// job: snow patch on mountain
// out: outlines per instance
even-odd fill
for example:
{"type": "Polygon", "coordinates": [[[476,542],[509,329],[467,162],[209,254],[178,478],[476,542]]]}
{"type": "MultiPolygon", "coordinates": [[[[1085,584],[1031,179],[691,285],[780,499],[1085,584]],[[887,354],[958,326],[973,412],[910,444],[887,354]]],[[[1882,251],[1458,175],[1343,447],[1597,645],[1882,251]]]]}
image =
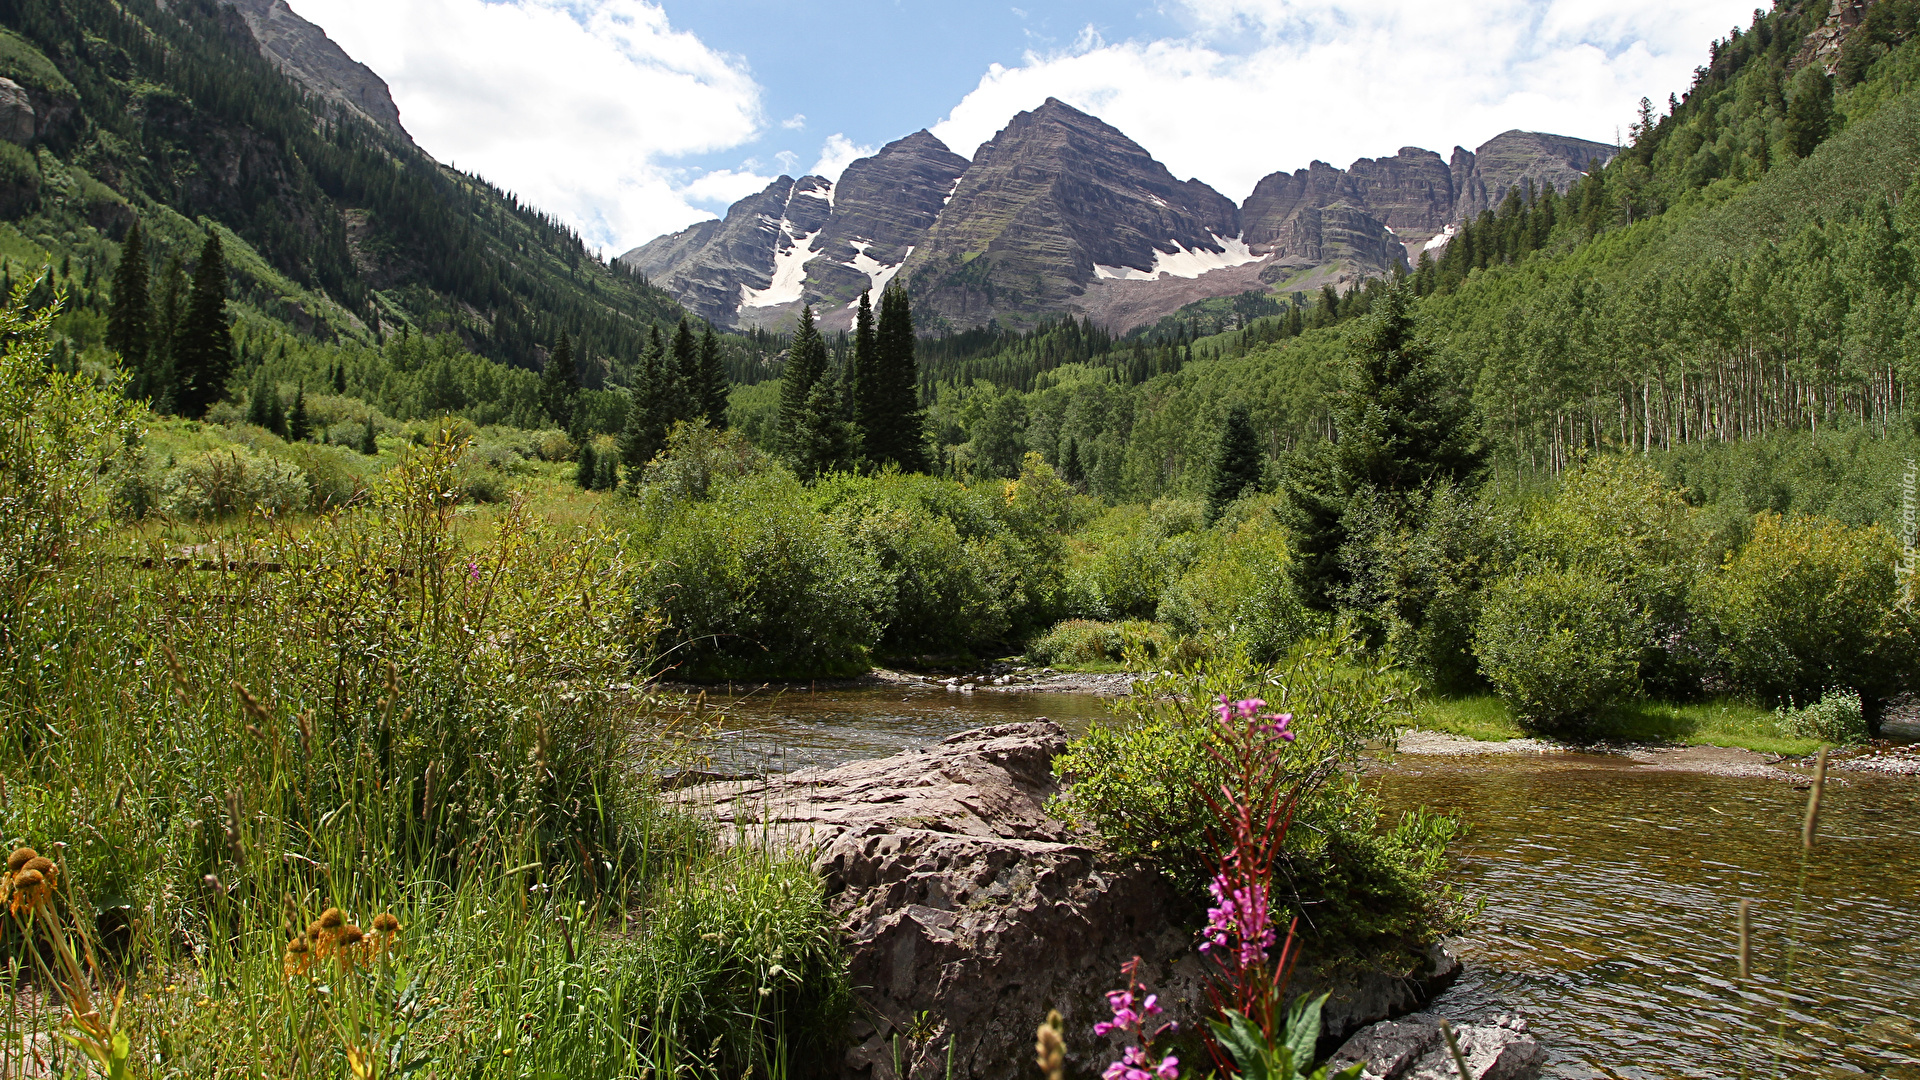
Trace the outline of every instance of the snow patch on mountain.
{"type": "MultiPolygon", "coordinates": [[[[901,262],[893,264],[885,264],[868,254],[867,250],[871,245],[871,241],[855,240],[848,243],[856,252],[854,259],[847,263],[843,264],[864,274],[869,278],[871,291],[875,294],[882,293],[913,252],[914,246],[908,246],[901,262]]],[[[857,308],[858,299],[848,303],[847,308],[857,308]]]]}
{"type": "Polygon", "coordinates": [[[820,229],[796,239],[787,232],[787,224],[782,222],[783,239],[788,240],[775,253],[772,280],[767,289],[755,290],[743,284],[741,308],[773,307],[798,301],[802,298],[806,273],[805,266],[817,255],[810,249],[813,242],[819,235],[820,229]]]}
{"type": "Polygon", "coordinates": [[[1177,240],[1169,240],[1172,252],[1155,250],[1154,266],[1148,270],[1124,266],[1095,265],[1095,279],[1155,280],[1163,275],[1180,278],[1192,279],[1214,270],[1226,269],[1260,261],[1268,256],[1253,253],[1242,236],[1226,239],[1214,234],[1210,234],[1220,250],[1212,251],[1202,247],[1188,249],[1177,240]]]}

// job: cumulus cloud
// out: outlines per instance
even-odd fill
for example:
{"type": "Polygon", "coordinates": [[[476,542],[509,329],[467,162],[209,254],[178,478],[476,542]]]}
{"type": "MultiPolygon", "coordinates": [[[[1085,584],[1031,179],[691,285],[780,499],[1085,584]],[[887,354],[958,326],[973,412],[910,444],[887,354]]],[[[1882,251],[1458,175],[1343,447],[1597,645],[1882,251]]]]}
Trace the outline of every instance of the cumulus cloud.
{"type": "Polygon", "coordinates": [[[836,182],[844,169],[853,162],[876,153],[876,147],[856,145],[842,133],[835,133],[827,138],[823,144],[820,157],[810,172],[836,182]]]}
{"type": "Polygon", "coordinates": [[[659,4],[641,0],[293,0],[291,5],[389,82],[406,128],[429,154],[479,174],[574,224],[590,242],[620,250],[711,215],[693,203],[726,201],[763,186],[769,179],[731,170],[697,177],[669,165],[674,157],[725,150],[755,139],[763,125],[760,90],[742,61],[709,48],[692,34],[673,29],[659,4]]]}
{"type": "Polygon", "coordinates": [[[805,128],[806,124],[806,116],[802,113],[797,113],[788,119],[781,122],[781,128],[788,130],[801,130],[805,128]]]}
{"type": "Polygon", "coordinates": [[[933,132],[959,153],[969,155],[1012,116],[1054,96],[1108,121],[1143,145],[1180,177],[1196,176],[1234,199],[1243,199],[1263,175],[1322,159],[1343,167],[1357,157],[1389,155],[1413,144],[1447,154],[1455,144],[1472,147],[1512,127],[1613,142],[1633,119],[1642,95],[1659,102],[1690,85],[1692,68],[1706,61],[1709,42],[1750,18],[1752,0],[1709,0],[1679,5],[1663,0],[1488,0],[1471,4],[1408,0],[1177,0],[1192,32],[1184,39],[1109,43],[1089,32],[1059,54],[1029,53],[1018,67],[993,66],[933,132]]]}

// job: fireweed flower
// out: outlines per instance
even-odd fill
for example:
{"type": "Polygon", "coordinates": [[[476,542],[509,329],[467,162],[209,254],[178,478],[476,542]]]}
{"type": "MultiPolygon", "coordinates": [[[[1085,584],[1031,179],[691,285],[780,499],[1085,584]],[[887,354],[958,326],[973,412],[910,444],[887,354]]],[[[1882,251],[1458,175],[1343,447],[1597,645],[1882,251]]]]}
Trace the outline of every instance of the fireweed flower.
{"type": "Polygon", "coordinates": [[[1095,1034],[1102,1036],[1117,1033],[1132,1036],[1138,1043],[1125,1048],[1121,1059],[1109,1065],[1103,1074],[1104,1080],[1175,1080],[1179,1074],[1179,1060],[1172,1055],[1156,1060],[1153,1056],[1153,1043],[1159,1036],[1177,1026],[1171,1022],[1148,1031],[1149,1019],[1162,1013],[1157,996],[1149,994],[1141,1000],[1138,993],[1143,989],[1137,977],[1139,961],[1137,957],[1122,966],[1129,983],[1127,990],[1108,992],[1107,996],[1114,1019],[1095,1023],[1095,1034]]]}

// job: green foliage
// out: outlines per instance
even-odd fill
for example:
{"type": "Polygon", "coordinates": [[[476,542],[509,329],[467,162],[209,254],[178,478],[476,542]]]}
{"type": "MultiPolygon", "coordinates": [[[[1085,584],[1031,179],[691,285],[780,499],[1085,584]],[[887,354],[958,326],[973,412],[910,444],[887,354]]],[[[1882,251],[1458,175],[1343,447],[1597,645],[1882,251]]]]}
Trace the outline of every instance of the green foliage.
{"type": "Polygon", "coordinates": [[[548,357],[541,374],[541,403],[552,426],[571,430],[574,425],[577,398],[581,389],[581,385],[570,337],[563,331],[548,357]]]}
{"type": "Polygon", "coordinates": [[[692,678],[808,677],[862,672],[883,628],[889,581],[871,555],[814,508],[797,479],[782,469],[715,485],[706,501],[673,504],[642,531],[652,565],[639,581],[634,598],[639,612],[657,611],[667,622],[662,660],[692,678]]]}
{"type": "Polygon", "coordinates": [[[1153,622],[1135,621],[1108,623],[1082,619],[1062,620],[1028,646],[1027,657],[1039,664],[1084,666],[1123,663],[1137,667],[1158,666],[1181,659],[1178,640],[1165,627],[1153,622]]]}
{"type": "Polygon", "coordinates": [[[1830,135],[1834,122],[1833,89],[1832,80],[1820,64],[1809,64],[1793,79],[1786,119],[1783,149],[1797,158],[1807,157],[1830,135]]]}
{"type": "Polygon", "coordinates": [[[1818,701],[1831,687],[1851,689],[1860,695],[1870,716],[1877,717],[1881,704],[1900,688],[1913,660],[1912,630],[1907,614],[1897,607],[1896,544],[1879,528],[1856,529],[1818,518],[1785,519],[1766,513],[1759,517],[1746,544],[1697,586],[1694,599],[1716,672],[1729,687],[1769,704],[1818,701]]]}
{"type": "Polygon", "coordinates": [[[143,371],[146,365],[150,340],[150,278],[144,241],[139,224],[135,222],[129,229],[122,246],[121,259],[114,271],[111,302],[108,313],[109,327],[106,343],[131,371],[143,371]]]}
{"type": "Polygon", "coordinates": [[[1075,551],[1070,572],[1075,606],[1097,619],[1153,619],[1167,589],[1182,576],[1201,550],[1203,509],[1200,503],[1181,500],[1158,500],[1150,505],[1119,506],[1105,512],[1074,538],[1075,551]]]}
{"type": "Polygon", "coordinates": [[[1215,1039],[1232,1057],[1240,1075],[1250,1080],[1357,1080],[1367,1065],[1359,1062],[1332,1074],[1326,1065],[1308,1072],[1316,1056],[1316,1045],[1322,1033],[1322,1011],[1331,994],[1324,994],[1316,1000],[1302,995],[1290,1008],[1278,1044],[1270,1043],[1259,1027],[1246,1016],[1228,1009],[1222,1018],[1207,1020],[1215,1039]]]}
{"type": "Polygon", "coordinates": [[[1521,722],[1536,730],[1573,735],[1591,734],[1594,717],[1602,709],[1634,698],[1641,692],[1640,663],[1652,637],[1652,621],[1624,586],[1585,568],[1531,567],[1490,588],[1474,634],[1474,649],[1486,677],[1521,722]]]}
{"type": "Polygon", "coordinates": [[[664,454],[652,460],[637,478],[640,482],[636,493],[648,504],[663,500],[670,503],[706,500],[716,485],[767,472],[772,468],[772,460],[735,431],[714,428],[701,421],[676,423],[669,435],[664,454]]]}
{"type": "Polygon", "coordinates": [[[1364,655],[1349,638],[1306,641],[1273,670],[1257,669],[1238,659],[1206,664],[1190,674],[1149,679],[1114,705],[1114,720],[1094,723],[1054,765],[1066,788],[1053,807],[1072,820],[1095,828],[1120,857],[1148,859],[1198,902],[1214,866],[1213,817],[1196,792],[1219,787],[1225,766],[1207,748],[1221,737],[1211,706],[1221,696],[1262,698],[1270,711],[1291,713],[1297,738],[1287,752],[1286,774],[1299,799],[1276,882],[1285,881],[1288,895],[1275,897],[1301,916],[1304,941],[1324,958],[1347,955],[1411,965],[1425,944],[1457,924],[1453,897],[1435,883],[1454,824],[1424,817],[1383,834],[1378,832],[1379,802],[1358,777],[1361,750],[1406,719],[1405,687],[1386,665],[1364,655]]]}
{"type": "Polygon", "coordinates": [[[168,357],[164,398],[167,408],[191,419],[200,418],[214,402],[227,396],[227,380],[235,366],[231,318],[226,309],[229,284],[219,233],[210,229],[192,279],[192,288],[181,310],[168,357]]]}
{"type": "Polygon", "coordinates": [[[1253,513],[1237,523],[1228,522],[1207,535],[1199,554],[1178,578],[1168,583],[1158,600],[1158,618],[1179,632],[1199,639],[1214,655],[1230,655],[1238,649],[1259,664],[1277,662],[1303,639],[1326,630],[1325,618],[1307,609],[1293,589],[1285,534],[1270,513],[1253,513]]]}
{"type": "Polygon", "coordinates": [[[1783,708],[1778,712],[1782,723],[1794,735],[1840,746],[1856,745],[1867,741],[1869,730],[1864,714],[1862,699],[1857,692],[1845,689],[1831,689],[1815,702],[1802,708],[1783,708]]]}

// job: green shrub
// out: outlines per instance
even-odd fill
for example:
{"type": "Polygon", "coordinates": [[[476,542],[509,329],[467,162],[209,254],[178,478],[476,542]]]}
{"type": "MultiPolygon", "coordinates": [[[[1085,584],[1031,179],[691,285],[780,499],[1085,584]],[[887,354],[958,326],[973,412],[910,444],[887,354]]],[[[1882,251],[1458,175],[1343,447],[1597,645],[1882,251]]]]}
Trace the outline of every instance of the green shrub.
{"type": "MultiPolygon", "coordinates": [[[[673,424],[664,453],[651,460],[641,473],[627,472],[637,493],[649,500],[664,500],[669,503],[707,499],[714,483],[765,472],[772,466],[772,459],[751,445],[741,433],[711,427],[703,421],[689,423],[684,421],[673,424]]],[[[617,447],[596,449],[612,460],[617,460],[617,447]]]]}
{"type": "Polygon", "coordinates": [[[1599,710],[1640,695],[1639,661],[1651,638],[1651,622],[1623,586],[1587,570],[1539,567],[1496,584],[1489,592],[1475,634],[1475,648],[1484,674],[1523,725],[1539,730],[1580,735],[1599,710]]]}
{"type": "Polygon", "coordinates": [[[317,510],[340,509],[365,496],[370,482],[361,458],[347,449],[310,443],[295,443],[286,447],[283,453],[303,474],[310,492],[310,505],[317,510]]]}
{"type": "Polygon", "coordinates": [[[1139,621],[1112,623],[1076,619],[1062,621],[1027,647],[1027,656],[1036,663],[1054,665],[1125,663],[1138,667],[1153,666],[1185,657],[1179,639],[1158,623],[1139,621]]]}
{"type": "Polygon", "coordinates": [[[1728,688],[1770,704],[1816,700],[1831,687],[1858,691],[1871,718],[1881,703],[1902,689],[1915,652],[1908,617],[1897,607],[1896,542],[1878,527],[1852,528],[1821,518],[1788,519],[1765,513],[1756,520],[1749,541],[1716,572],[1702,578],[1693,596],[1716,671],[1728,688]]]}
{"type": "Polygon", "coordinates": [[[1100,619],[1153,619],[1166,589],[1182,575],[1203,546],[1204,506],[1198,501],[1160,499],[1148,506],[1120,506],[1108,511],[1075,538],[1078,550],[1070,570],[1076,613],[1100,619]]]}
{"type": "Polygon", "coordinates": [[[871,557],[813,505],[805,488],[788,472],[777,470],[716,486],[709,501],[680,504],[642,531],[652,566],[643,576],[635,599],[642,610],[655,610],[667,620],[664,661],[693,678],[806,677],[863,672],[882,628],[880,619],[887,606],[887,578],[871,557]]]}
{"type": "Polygon", "coordinates": [[[1208,834],[1217,824],[1198,792],[1218,787],[1225,766],[1209,752],[1221,732],[1211,705],[1221,696],[1262,698],[1270,710],[1294,715],[1287,773],[1298,787],[1298,806],[1277,880],[1288,883],[1287,906],[1302,917],[1302,934],[1318,954],[1409,964],[1425,944],[1457,927],[1460,910],[1436,880],[1457,824],[1423,815],[1382,833],[1378,798],[1359,776],[1362,749],[1407,720],[1407,685],[1384,663],[1360,650],[1352,637],[1314,639],[1300,644],[1278,667],[1268,671],[1231,658],[1185,675],[1151,678],[1114,704],[1115,718],[1094,723],[1055,764],[1066,789],[1053,805],[1056,812],[1097,830],[1119,856],[1150,861],[1199,904],[1216,858],[1208,834]]]}
{"type": "Polygon", "coordinates": [[[1864,743],[1869,735],[1860,694],[1843,688],[1828,691],[1820,700],[1803,708],[1781,708],[1778,712],[1784,727],[1793,735],[1843,746],[1864,743]]]}
{"type": "Polygon", "coordinates": [[[1325,631],[1325,620],[1306,608],[1293,588],[1284,531],[1267,514],[1245,520],[1230,531],[1214,531],[1199,557],[1163,593],[1157,617],[1182,635],[1195,636],[1219,654],[1241,649],[1255,662],[1275,662],[1307,635],[1325,631]]]}
{"type": "Polygon", "coordinates": [[[299,466],[237,446],[190,456],[166,472],[161,483],[161,504],[168,514],[181,519],[205,521],[259,510],[281,515],[308,507],[312,494],[311,486],[299,466]]]}

